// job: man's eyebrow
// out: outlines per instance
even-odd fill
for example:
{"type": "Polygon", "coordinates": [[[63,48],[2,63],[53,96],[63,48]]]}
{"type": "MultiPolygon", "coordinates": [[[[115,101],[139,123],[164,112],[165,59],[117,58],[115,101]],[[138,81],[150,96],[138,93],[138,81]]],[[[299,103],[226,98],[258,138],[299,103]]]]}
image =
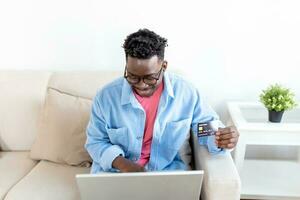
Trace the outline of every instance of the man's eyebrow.
{"type": "MultiPolygon", "coordinates": [[[[148,74],[142,76],[142,77],[149,76],[151,76],[157,74],[158,72],[154,73],[148,74]]],[[[134,76],[141,77],[141,76],[140,76],[130,72],[127,70],[128,73],[134,76]]]]}

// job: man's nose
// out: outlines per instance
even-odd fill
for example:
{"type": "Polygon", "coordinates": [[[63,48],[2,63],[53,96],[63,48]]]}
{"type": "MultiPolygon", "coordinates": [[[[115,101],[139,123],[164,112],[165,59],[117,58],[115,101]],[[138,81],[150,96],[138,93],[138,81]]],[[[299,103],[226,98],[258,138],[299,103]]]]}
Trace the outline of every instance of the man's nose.
{"type": "Polygon", "coordinates": [[[142,89],[147,87],[147,83],[146,85],[142,79],[141,78],[139,82],[135,84],[138,88],[142,89]]]}

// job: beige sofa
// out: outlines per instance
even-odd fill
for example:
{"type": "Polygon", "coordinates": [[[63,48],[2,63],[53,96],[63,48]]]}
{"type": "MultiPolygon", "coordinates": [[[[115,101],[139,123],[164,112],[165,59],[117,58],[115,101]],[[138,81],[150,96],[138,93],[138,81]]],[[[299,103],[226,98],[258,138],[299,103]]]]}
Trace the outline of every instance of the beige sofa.
{"type": "MultiPolygon", "coordinates": [[[[0,89],[1,93],[0,104],[0,199],[11,200],[23,200],[29,199],[33,200],[52,199],[59,200],[80,199],[75,179],[75,174],[89,173],[90,169],[88,163],[83,161],[88,158],[86,152],[80,152],[84,138],[84,127],[87,123],[90,110],[89,106],[98,88],[122,74],[122,72],[100,71],[66,71],[62,72],[30,71],[0,71],[0,89]]],[[[195,168],[205,170],[205,175],[201,195],[201,200],[238,200],[241,186],[239,177],[230,154],[213,156],[209,155],[204,147],[198,146],[195,136],[192,140],[194,146],[193,157],[195,161],[195,168]]]]}

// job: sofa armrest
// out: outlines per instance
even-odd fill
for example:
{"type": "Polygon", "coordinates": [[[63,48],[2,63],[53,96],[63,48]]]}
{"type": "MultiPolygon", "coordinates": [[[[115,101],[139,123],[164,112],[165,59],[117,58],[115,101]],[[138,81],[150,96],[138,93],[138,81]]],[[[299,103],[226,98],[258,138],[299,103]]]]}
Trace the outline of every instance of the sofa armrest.
{"type": "Polygon", "coordinates": [[[193,152],[194,164],[194,168],[197,170],[204,170],[204,177],[202,185],[201,194],[201,200],[240,200],[241,182],[237,170],[235,166],[232,158],[230,152],[226,152],[225,154],[213,155],[210,154],[205,146],[198,145],[198,140],[196,134],[191,134],[191,143],[193,152]]]}

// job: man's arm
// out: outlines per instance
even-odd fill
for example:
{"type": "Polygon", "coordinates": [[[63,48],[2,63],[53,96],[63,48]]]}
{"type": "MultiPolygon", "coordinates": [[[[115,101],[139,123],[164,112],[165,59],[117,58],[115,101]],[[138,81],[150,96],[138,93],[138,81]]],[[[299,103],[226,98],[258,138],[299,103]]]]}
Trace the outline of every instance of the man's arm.
{"type": "Polygon", "coordinates": [[[215,111],[207,104],[204,101],[197,90],[195,90],[196,103],[195,104],[192,123],[192,130],[194,134],[197,134],[197,124],[200,123],[216,120],[219,121],[219,129],[216,134],[216,137],[207,136],[201,137],[199,141],[200,145],[203,145],[207,146],[209,152],[215,154],[224,152],[225,149],[229,149],[235,147],[236,143],[237,143],[239,134],[238,133],[235,128],[236,127],[225,127],[221,121],[220,122],[219,117],[215,111]]]}
{"type": "Polygon", "coordinates": [[[108,171],[113,168],[118,169],[122,172],[137,171],[144,171],[144,168],[133,162],[125,158],[124,159],[125,154],[122,148],[118,145],[112,144],[110,140],[106,129],[107,123],[103,115],[104,111],[104,108],[102,92],[99,92],[95,97],[93,101],[90,119],[89,123],[87,127],[87,138],[86,142],[85,147],[93,160],[98,163],[104,171],[108,171]]]}

